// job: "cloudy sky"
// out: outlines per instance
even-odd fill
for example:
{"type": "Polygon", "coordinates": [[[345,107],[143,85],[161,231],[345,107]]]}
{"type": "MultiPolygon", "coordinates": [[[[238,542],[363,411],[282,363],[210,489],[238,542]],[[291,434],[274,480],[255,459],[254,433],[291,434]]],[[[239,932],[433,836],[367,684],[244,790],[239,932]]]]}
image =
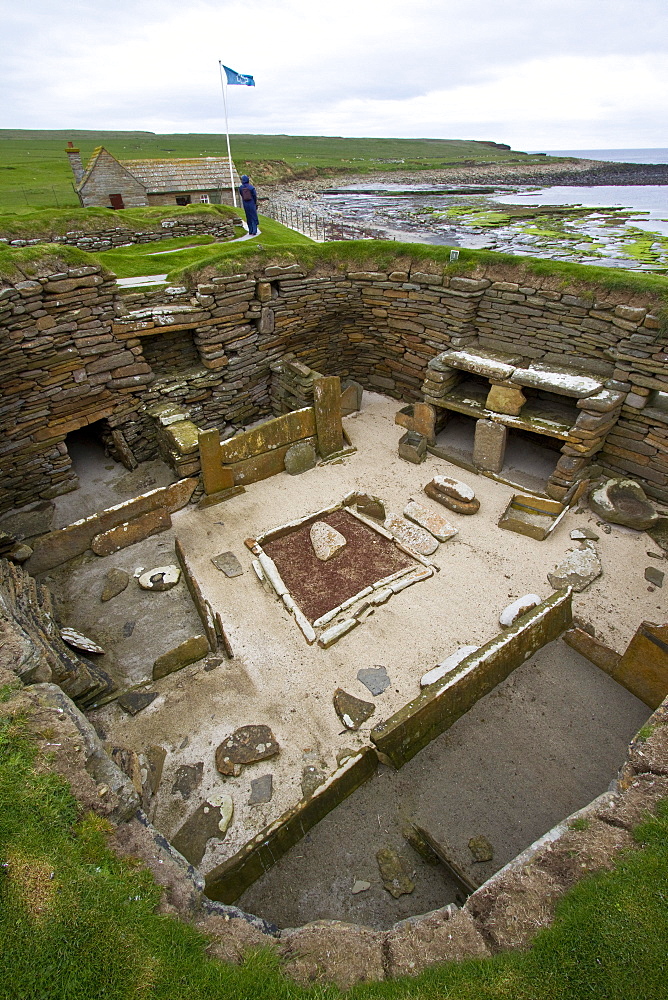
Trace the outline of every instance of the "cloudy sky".
{"type": "Polygon", "coordinates": [[[251,133],[494,139],[521,149],[668,147],[668,4],[663,0],[340,0],[326,4],[311,0],[121,0],[107,5],[97,0],[32,0],[28,3],[4,3],[2,60],[0,64],[1,128],[143,129],[159,132],[220,132],[224,129],[218,61],[255,77],[256,88],[234,87],[229,89],[230,131],[251,133]]]}

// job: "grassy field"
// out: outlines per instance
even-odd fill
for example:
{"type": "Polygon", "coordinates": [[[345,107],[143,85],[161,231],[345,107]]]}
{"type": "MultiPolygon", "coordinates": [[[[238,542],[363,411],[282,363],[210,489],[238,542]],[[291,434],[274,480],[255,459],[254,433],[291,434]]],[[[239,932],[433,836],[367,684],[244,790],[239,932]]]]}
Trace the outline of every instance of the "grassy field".
{"type": "MultiPolygon", "coordinates": [[[[239,968],[205,957],[206,941],[189,926],[154,912],[160,893],[146,872],[129,860],[120,860],[105,847],[105,821],[81,815],[65,783],[47,770],[25,721],[9,712],[0,718],[0,996],[4,1000],[282,1000],[336,1000],[344,995],[332,986],[303,989],[284,977],[276,958],[266,952],[251,953],[239,968]]],[[[529,953],[503,953],[492,960],[434,966],[418,977],[357,987],[345,994],[347,1000],[665,1000],[668,971],[665,945],[668,938],[668,809],[665,802],[657,818],[648,820],[634,834],[642,848],[620,858],[615,870],[584,880],[560,902],[555,926],[541,933],[529,953]]]]}
{"type": "MultiPolygon", "coordinates": [[[[359,139],[320,137],[232,135],[231,140],[233,157],[239,172],[250,172],[257,183],[269,183],[291,178],[304,178],[341,173],[365,173],[381,171],[417,170],[486,162],[545,162],[546,158],[500,148],[477,141],[426,139],[359,139]]],[[[75,207],[79,203],[72,186],[73,178],[64,150],[69,139],[80,149],[84,165],[97,145],[103,145],[119,159],[168,158],[227,155],[225,135],[199,134],[164,135],[147,132],[15,130],[0,130],[0,211],[24,212],[40,208],[75,207]]]]}

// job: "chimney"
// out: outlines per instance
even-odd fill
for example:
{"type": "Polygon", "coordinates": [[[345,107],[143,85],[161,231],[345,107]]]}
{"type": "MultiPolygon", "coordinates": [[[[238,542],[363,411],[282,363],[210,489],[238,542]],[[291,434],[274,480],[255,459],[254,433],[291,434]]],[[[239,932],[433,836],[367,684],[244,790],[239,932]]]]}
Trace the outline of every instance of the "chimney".
{"type": "Polygon", "coordinates": [[[70,165],[75,178],[76,186],[80,183],[84,175],[84,170],[80,154],[80,150],[74,147],[72,142],[68,140],[66,151],[70,165]]]}

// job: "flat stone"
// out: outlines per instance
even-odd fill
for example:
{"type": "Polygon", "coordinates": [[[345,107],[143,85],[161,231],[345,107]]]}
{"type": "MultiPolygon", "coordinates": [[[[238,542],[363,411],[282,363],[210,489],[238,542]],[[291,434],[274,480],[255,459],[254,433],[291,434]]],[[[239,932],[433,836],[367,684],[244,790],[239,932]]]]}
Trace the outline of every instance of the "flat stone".
{"type": "Polygon", "coordinates": [[[176,586],[181,576],[181,571],[179,567],[175,565],[166,565],[149,570],[140,575],[138,579],[139,586],[143,589],[161,592],[169,590],[176,586]]]}
{"type": "Polygon", "coordinates": [[[493,847],[486,837],[481,835],[468,840],[468,846],[475,862],[481,863],[493,860],[493,847]]]}
{"type": "Polygon", "coordinates": [[[273,794],[273,774],[267,774],[251,780],[251,793],[248,802],[249,805],[264,804],[271,801],[273,794]]]}
{"type": "Polygon", "coordinates": [[[522,360],[520,355],[511,355],[488,349],[477,348],[470,350],[450,350],[438,356],[439,361],[453,368],[466,371],[500,381],[505,381],[512,376],[517,364],[521,364],[522,360]]]}
{"type": "Polygon", "coordinates": [[[355,880],[351,889],[351,894],[357,894],[367,890],[371,887],[371,883],[367,881],[363,880],[355,880]]]}
{"type": "Polygon", "coordinates": [[[224,775],[232,775],[236,777],[240,775],[242,767],[251,763],[271,758],[279,753],[280,747],[270,728],[265,725],[249,725],[237,729],[220,744],[216,750],[215,757],[216,766],[219,772],[224,775]]]}
{"type": "Polygon", "coordinates": [[[322,632],[318,640],[318,645],[322,648],[328,648],[336,642],[359,624],[357,618],[347,618],[339,622],[322,632]]]}
{"type": "Polygon", "coordinates": [[[39,504],[30,510],[23,510],[7,514],[0,519],[0,530],[10,533],[18,540],[44,534],[50,531],[55,509],[55,503],[48,501],[39,504]]]}
{"type": "Polygon", "coordinates": [[[186,640],[178,646],[154,660],[152,676],[154,681],[205,657],[211,649],[205,635],[199,635],[186,640]]]}
{"type": "Polygon", "coordinates": [[[560,590],[570,585],[576,592],[581,592],[603,573],[600,559],[593,545],[589,544],[582,548],[567,550],[566,556],[555,568],[552,573],[548,573],[548,581],[555,590],[560,590]]]}
{"type": "Polygon", "coordinates": [[[100,556],[106,556],[161,532],[168,530],[171,526],[171,517],[168,511],[161,509],[156,509],[94,536],[91,541],[90,546],[94,553],[100,556]]]}
{"type": "Polygon", "coordinates": [[[644,578],[653,585],[662,589],[664,578],[664,572],[653,566],[648,566],[644,572],[644,578]]]}
{"type": "Polygon", "coordinates": [[[194,790],[201,784],[204,766],[203,762],[198,762],[194,764],[187,764],[179,766],[176,772],[171,791],[174,794],[179,793],[184,800],[188,799],[194,790]]]}
{"type": "Polygon", "coordinates": [[[218,823],[218,827],[221,839],[223,839],[232,820],[234,812],[234,803],[230,794],[226,792],[215,792],[209,795],[208,800],[211,805],[218,808],[220,812],[220,818],[218,823]]]}
{"type": "Polygon", "coordinates": [[[527,369],[520,368],[513,373],[511,381],[516,384],[549,391],[557,394],[579,399],[592,396],[599,393],[603,387],[601,382],[588,375],[581,374],[565,367],[561,368],[539,362],[535,362],[527,369]]]}
{"type": "Polygon", "coordinates": [[[347,540],[343,535],[330,525],[322,521],[315,521],[310,528],[310,539],[313,550],[317,558],[324,562],[328,561],[338,554],[347,544],[347,540]]]}
{"type": "Polygon", "coordinates": [[[668,517],[659,517],[657,521],[647,530],[647,533],[658,546],[663,550],[668,552],[668,517]]]}
{"type": "Polygon", "coordinates": [[[579,541],[588,540],[595,541],[599,540],[599,535],[588,527],[582,527],[571,530],[570,535],[571,539],[579,541]]]}
{"type": "Polygon", "coordinates": [[[284,458],[285,470],[289,475],[299,475],[314,468],[317,463],[317,454],[316,449],[312,441],[302,441],[294,444],[287,451],[284,458]]]}
{"type": "Polygon", "coordinates": [[[333,702],[337,714],[345,727],[351,730],[357,730],[375,711],[375,705],[354,697],[339,687],[334,693],[333,702]]]}
{"type": "Polygon", "coordinates": [[[470,501],[462,501],[441,491],[432,481],[424,486],[424,491],[426,495],[448,509],[454,512],[467,515],[472,515],[478,512],[480,505],[479,499],[475,498],[470,501]]]}
{"type": "Polygon", "coordinates": [[[302,796],[309,799],[314,793],[326,780],[326,775],[318,767],[313,764],[308,764],[303,767],[301,779],[301,784],[302,796]]]}
{"type": "Polygon", "coordinates": [[[71,628],[64,628],[60,630],[60,636],[67,645],[90,654],[103,654],[105,650],[93,641],[76,630],[71,628]]]}
{"type": "Polygon", "coordinates": [[[399,514],[389,512],[383,525],[397,540],[419,554],[426,556],[433,554],[438,549],[438,542],[431,533],[418,525],[409,522],[399,514]]]}
{"type": "Polygon", "coordinates": [[[200,864],[206,850],[207,842],[214,837],[220,838],[221,834],[219,827],[221,816],[220,808],[212,806],[209,802],[203,802],[171,839],[172,846],[183,855],[189,863],[196,867],[200,864]]]}
{"type": "Polygon", "coordinates": [[[542,600],[539,595],[533,594],[527,594],[514,601],[503,610],[499,618],[500,625],[505,628],[510,627],[520,617],[540,604],[542,600]]]}
{"type": "Polygon", "coordinates": [[[499,473],[503,469],[505,450],[508,430],[505,425],[484,419],[479,419],[476,423],[473,452],[473,463],[475,467],[484,471],[499,473]]]}
{"type": "Polygon", "coordinates": [[[404,509],[403,513],[406,518],[426,530],[440,542],[445,542],[457,534],[458,530],[443,517],[417,501],[411,500],[404,509]]]}
{"type": "Polygon", "coordinates": [[[28,544],[21,542],[16,542],[6,554],[8,558],[15,562],[20,564],[27,561],[33,553],[33,549],[28,544]]]}
{"type": "Polygon", "coordinates": [[[243,569],[237,557],[231,551],[227,551],[211,558],[212,563],[229,578],[237,577],[243,574],[243,569]]]}
{"type": "Polygon", "coordinates": [[[599,516],[610,523],[619,524],[642,531],[654,527],[659,520],[659,516],[654,509],[641,486],[633,480],[609,480],[592,492],[589,497],[589,507],[599,516]]]}
{"type": "Polygon", "coordinates": [[[436,666],[424,674],[421,678],[420,683],[421,687],[425,687],[441,679],[452,670],[467,657],[476,651],[479,647],[472,645],[465,645],[449,656],[436,666]]]}
{"type": "Polygon", "coordinates": [[[459,500],[465,503],[470,503],[475,500],[475,494],[473,489],[463,482],[453,478],[439,475],[434,477],[431,481],[435,488],[440,492],[451,498],[459,500]]]}
{"type": "Polygon", "coordinates": [[[408,861],[391,848],[386,847],[377,850],[376,857],[384,888],[396,899],[402,895],[412,893],[416,884],[410,879],[411,867],[408,861]]]}
{"type": "Polygon", "coordinates": [[[130,578],[129,574],[122,570],[115,568],[111,568],[105,576],[105,581],[101,597],[101,602],[106,602],[112,599],[126,589],[129,583],[130,578]]]}
{"type": "Polygon", "coordinates": [[[153,702],[158,695],[157,692],[147,692],[129,691],[122,695],[118,699],[118,705],[129,714],[133,716],[137,714],[153,702]]]}
{"type": "Polygon", "coordinates": [[[390,686],[391,682],[386,669],[384,666],[370,668],[363,668],[358,671],[357,675],[357,679],[369,690],[372,695],[377,696],[381,694],[390,686]]]}

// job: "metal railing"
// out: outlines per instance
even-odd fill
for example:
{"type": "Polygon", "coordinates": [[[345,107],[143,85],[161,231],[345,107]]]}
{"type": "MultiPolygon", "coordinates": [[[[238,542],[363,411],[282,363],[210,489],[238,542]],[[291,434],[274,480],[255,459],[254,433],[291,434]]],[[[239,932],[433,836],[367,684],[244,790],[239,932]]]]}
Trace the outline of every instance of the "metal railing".
{"type": "Polygon", "coordinates": [[[336,220],[318,215],[297,205],[292,205],[267,199],[261,206],[261,212],[290,229],[301,233],[319,242],[347,240],[372,239],[391,240],[395,238],[382,231],[370,229],[352,224],[344,219],[336,220]]]}

